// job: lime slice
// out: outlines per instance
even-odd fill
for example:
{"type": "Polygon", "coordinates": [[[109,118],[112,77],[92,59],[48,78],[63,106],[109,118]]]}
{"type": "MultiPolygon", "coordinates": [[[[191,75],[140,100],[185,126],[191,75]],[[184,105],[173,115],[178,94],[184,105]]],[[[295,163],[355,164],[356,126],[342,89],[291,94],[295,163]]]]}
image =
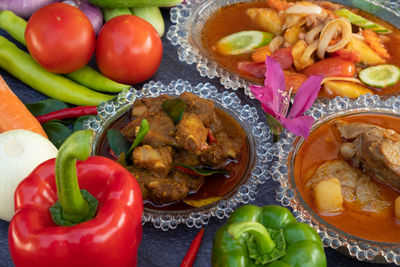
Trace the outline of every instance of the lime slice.
{"type": "Polygon", "coordinates": [[[386,34],[391,32],[390,30],[380,25],[370,21],[346,9],[339,9],[333,12],[338,16],[346,18],[353,24],[366,29],[369,29],[375,32],[383,34],[386,34]]]}
{"type": "Polygon", "coordinates": [[[359,72],[359,76],[361,80],[366,84],[375,87],[381,88],[394,85],[399,81],[400,77],[400,70],[397,66],[389,64],[383,64],[385,65],[380,65],[366,68],[359,72]]]}
{"type": "Polygon", "coordinates": [[[237,55],[241,54],[248,53],[257,48],[267,45],[274,38],[274,34],[260,31],[242,31],[224,37],[219,40],[216,45],[216,48],[219,53],[223,55],[237,55]]]}

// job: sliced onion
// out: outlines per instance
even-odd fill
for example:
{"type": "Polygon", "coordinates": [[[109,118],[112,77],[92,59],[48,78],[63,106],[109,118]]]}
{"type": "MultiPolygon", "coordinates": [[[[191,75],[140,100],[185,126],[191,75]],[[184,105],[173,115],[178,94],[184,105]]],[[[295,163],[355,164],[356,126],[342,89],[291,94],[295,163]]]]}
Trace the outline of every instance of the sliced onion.
{"type": "Polygon", "coordinates": [[[330,21],[325,25],[321,32],[319,41],[319,45],[318,49],[317,54],[320,59],[324,58],[325,52],[333,52],[338,50],[344,47],[351,41],[352,35],[352,31],[351,24],[349,20],[344,18],[339,18],[330,21]],[[341,39],[336,43],[330,46],[329,44],[333,38],[335,38],[338,33],[341,33],[341,39]]]}
{"type": "Polygon", "coordinates": [[[319,6],[308,2],[300,2],[286,9],[286,14],[292,14],[311,15],[319,15],[321,14],[323,9],[319,6]]]}
{"type": "Polygon", "coordinates": [[[269,43],[269,47],[271,54],[275,52],[276,50],[280,48],[280,47],[285,41],[284,37],[282,36],[277,36],[269,43]]]}
{"type": "Polygon", "coordinates": [[[300,62],[305,63],[309,61],[314,51],[317,50],[318,46],[318,41],[315,41],[315,42],[307,46],[303,53],[302,58],[301,56],[300,62]]]}
{"type": "Polygon", "coordinates": [[[0,11],[5,10],[9,10],[21,17],[28,19],[36,10],[49,4],[54,2],[58,2],[61,0],[0,0],[0,11]]]}
{"type": "Polygon", "coordinates": [[[82,0],[78,1],[66,0],[68,1],[63,1],[63,3],[66,3],[79,8],[88,18],[91,22],[95,32],[97,34],[103,24],[103,15],[100,9],[100,8],[94,6],[89,3],[88,0],[82,0]]]}
{"type": "Polygon", "coordinates": [[[318,36],[321,31],[323,27],[323,25],[318,25],[320,26],[315,27],[309,31],[307,32],[305,40],[309,44],[315,43],[313,42],[318,39],[318,36]]]}
{"type": "Polygon", "coordinates": [[[304,24],[305,22],[305,18],[303,16],[299,15],[298,15],[292,14],[294,15],[287,15],[285,20],[284,29],[293,27],[295,25],[300,24],[300,26],[304,24]]]}

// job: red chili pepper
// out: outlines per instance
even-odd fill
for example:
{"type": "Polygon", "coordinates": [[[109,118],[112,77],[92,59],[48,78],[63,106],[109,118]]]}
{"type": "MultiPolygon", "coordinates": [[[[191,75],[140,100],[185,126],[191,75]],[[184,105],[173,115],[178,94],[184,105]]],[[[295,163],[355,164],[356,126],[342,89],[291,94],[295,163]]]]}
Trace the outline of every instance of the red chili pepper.
{"type": "Polygon", "coordinates": [[[217,140],[213,135],[210,129],[208,129],[207,140],[210,145],[214,144],[212,143],[218,144],[218,141],[217,140]]]}
{"type": "Polygon", "coordinates": [[[48,122],[48,121],[57,119],[60,120],[64,119],[75,118],[87,115],[97,115],[97,107],[95,106],[78,106],[78,107],[62,109],[57,111],[51,112],[47,114],[39,116],[36,117],[39,122],[42,123],[48,122]]]}
{"type": "Polygon", "coordinates": [[[189,267],[193,266],[194,263],[199,249],[201,244],[202,239],[204,234],[204,228],[202,228],[197,234],[193,240],[180,266],[181,267],[189,267]]]}
{"type": "Polygon", "coordinates": [[[110,155],[114,160],[118,160],[119,157],[118,156],[110,147],[109,152],[110,155]]]}
{"type": "Polygon", "coordinates": [[[51,267],[58,266],[62,267],[73,266],[136,266],[137,260],[137,250],[141,240],[143,203],[139,185],[131,174],[122,166],[108,158],[96,156],[89,157],[93,132],[89,130],[84,130],[73,133],[60,148],[56,159],[51,159],[41,164],[26,178],[20,183],[15,192],[15,207],[16,213],[9,226],[9,232],[8,239],[11,256],[16,266],[38,266],[51,267]],[[80,187],[88,191],[79,191],[80,187]]]}
{"type": "Polygon", "coordinates": [[[192,170],[179,165],[176,165],[175,163],[174,167],[180,171],[187,174],[195,176],[203,176],[198,173],[192,170]]]}

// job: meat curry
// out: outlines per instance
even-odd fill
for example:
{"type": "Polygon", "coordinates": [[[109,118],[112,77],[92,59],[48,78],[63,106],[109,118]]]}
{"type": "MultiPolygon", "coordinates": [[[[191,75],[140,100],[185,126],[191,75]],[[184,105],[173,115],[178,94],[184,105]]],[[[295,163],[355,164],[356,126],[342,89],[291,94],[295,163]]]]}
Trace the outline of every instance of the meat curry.
{"type": "MultiPolygon", "coordinates": [[[[131,114],[127,115],[110,128],[120,129],[121,134],[132,143],[137,136],[144,118],[148,121],[149,129],[139,145],[134,148],[131,155],[132,164],[128,164],[127,169],[135,176],[140,186],[145,204],[149,208],[174,210],[192,208],[186,200],[199,201],[206,199],[217,199],[225,195],[237,186],[246,170],[248,161],[247,135],[238,122],[225,112],[220,109],[216,108],[213,101],[201,98],[193,94],[186,92],[176,98],[167,95],[163,95],[153,98],[143,98],[135,101],[131,114]],[[174,121],[173,117],[166,110],[163,104],[170,100],[181,100],[185,107],[178,121],[174,121]],[[208,176],[203,176],[189,168],[197,170],[219,171],[208,176]]],[[[101,153],[107,155],[108,148],[104,147],[101,153]]]]}
{"type": "Polygon", "coordinates": [[[400,194],[400,171],[399,167],[400,155],[400,118],[392,116],[371,114],[366,115],[352,115],[329,121],[313,131],[306,141],[302,144],[296,156],[294,167],[294,174],[296,185],[305,202],[323,219],[332,225],[345,232],[365,239],[383,242],[396,243],[400,242],[400,221],[396,212],[399,208],[398,201],[400,194]],[[319,203],[318,197],[329,203],[328,206],[319,203]],[[323,186],[328,186],[327,191],[321,190],[323,186]],[[337,196],[333,196],[337,188],[337,196]],[[321,193],[325,196],[317,196],[321,193]]]}
{"type": "Polygon", "coordinates": [[[295,92],[304,81],[311,75],[321,75],[325,77],[319,96],[324,97],[344,96],[353,97],[368,93],[383,95],[396,94],[400,93],[400,73],[399,69],[400,65],[400,33],[399,29],[380,19],[360,10],[327,1],[300,1],[268,0],[263,2],[259,1],[245,2],[228,5],[215,12],[205,24],[202,31],[202,42],[204,47],[221,66],[233,72],[254,83],[263,84],[265,69],[264,62],[267,54],[279,62],[284,70],[286,85],[286,89],[295,92]],[[236,46],[242,48],[234,50],[236,46]]]}

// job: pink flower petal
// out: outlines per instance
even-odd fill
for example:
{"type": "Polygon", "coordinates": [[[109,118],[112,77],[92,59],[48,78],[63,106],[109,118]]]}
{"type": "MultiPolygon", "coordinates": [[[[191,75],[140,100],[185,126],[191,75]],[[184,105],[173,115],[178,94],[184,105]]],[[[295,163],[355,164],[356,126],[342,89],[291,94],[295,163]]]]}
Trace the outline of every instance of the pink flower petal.
{"type": "Polygon", "coordinates": [[[281,94],[286,91],[285,82],[285,78],[283,72],[279,63],[271,57],[267,56],[266,62],[266,71],[265,76],[264,85],[272,89],[273,97],[273,105],[272,109],[276,111],[277,113],[282,112],[283,103],[285,98],[281,94]]]}
{"type": "Polygon", "coordinates": [[[300,116],[313,105],[314,102],[317,97],[320,90],[320,85],[322,81],[323,77],[321,76],[310,76],[300,87],[297,92],[292,106],[289,113],[287,117],[290,118],[295,118],[300,116]]]}
{"type": "Polygon", "coordinates": [[[298,136],[302,136],[306,139],[308,136],[314,120],[311,116],[306,115],[295,118],[285,118],[281,120],[281,122],[286,129],[291,132],[298,136]]]}
{"type": "Polygon", "coordinates": [[[275,117],[277,112],[273,107],[274,107],[274,95],[273,90],[266,86],[251,85],[249,86],[250,90],[255,97],[261,104],[265,112],[275,117]]]}

